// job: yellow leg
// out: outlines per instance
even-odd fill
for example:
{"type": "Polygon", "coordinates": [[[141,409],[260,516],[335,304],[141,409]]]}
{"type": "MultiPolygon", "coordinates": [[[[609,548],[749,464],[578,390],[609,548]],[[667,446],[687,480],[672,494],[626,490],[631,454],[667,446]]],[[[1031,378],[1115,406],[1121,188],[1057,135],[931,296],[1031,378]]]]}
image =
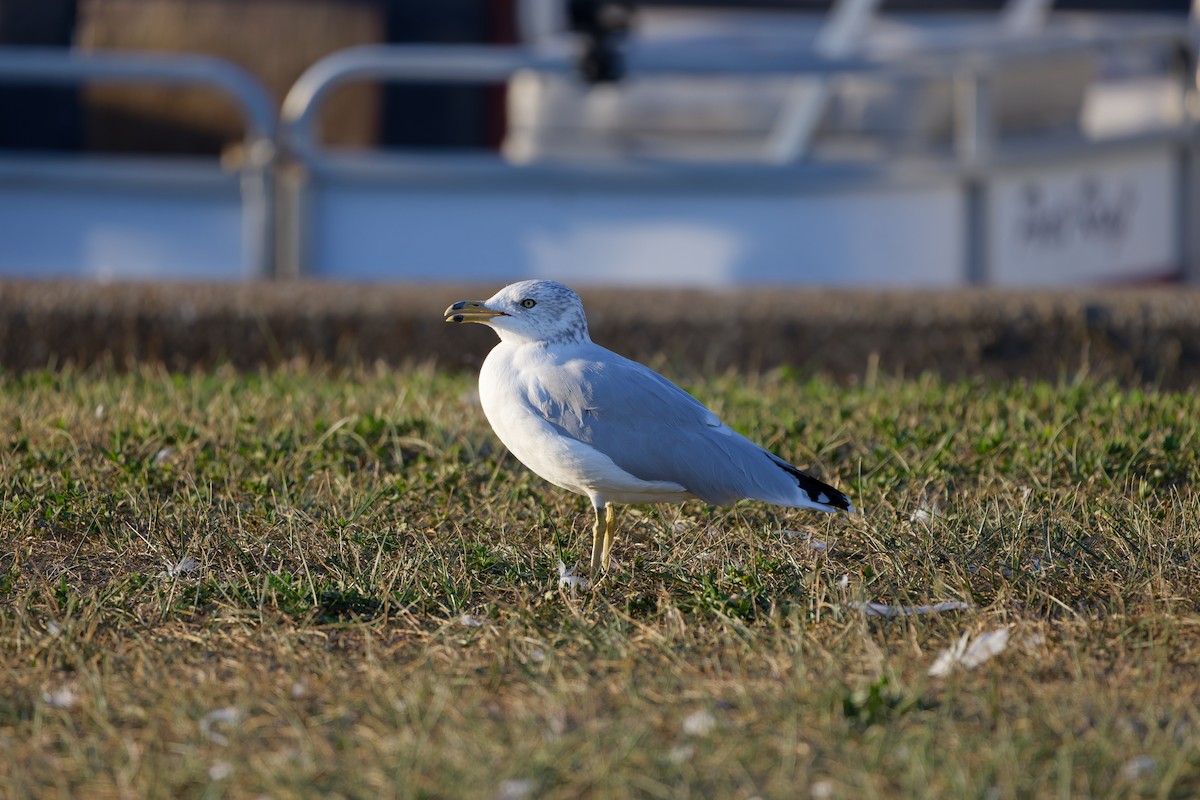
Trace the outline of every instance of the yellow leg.
{"type": "Polygon", "coordinates": [[[602,564],[604,571],[608,570],[617,522],[617,509],[609,503],[606,507],[606,521],[604,535],[602,557],[602,564]]]}
{"type": "Polygon", "coordinates": [[[606,509],[597,507],[595,510],[596,514],[596,520],[594,524],[590,574],[594,577],[598,574],[601,568],[602,558],[602,531],[606,528],[603,517],[606,516],[606,509]]]}

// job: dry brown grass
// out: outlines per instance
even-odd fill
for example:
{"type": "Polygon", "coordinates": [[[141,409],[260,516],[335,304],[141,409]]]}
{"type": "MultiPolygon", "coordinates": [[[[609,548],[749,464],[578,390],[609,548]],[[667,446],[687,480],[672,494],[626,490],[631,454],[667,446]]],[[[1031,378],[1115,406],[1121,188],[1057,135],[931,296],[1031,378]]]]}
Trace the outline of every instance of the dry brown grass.
{"type": "Polygon", "coordinates": [[[865,512],[854,517],[821,518],[754,505],[630,510],[624,519],[614,579],[593,593],[560,588],[556,561],[582,562],[590,541],[587,503],[546,486],[502,453],[473,402],[473,378],[421,369],[335,373],[296,368],[267,374],[45,373],[6,378],[0,389],[0,537],[0,795],[111,797],[581,797],[1193,796],[1200,791],[1200,603],[1197,396],[1084,383],[996,386],[925,379],[843,388],[782,373],[697,379],[690,385],[731,423],[844,487],[865,512]],[[960,636],[1008,627],[1009,648],[983,665],[938,679],[927,673],[937,654],[960,636]],[[892,619],[866,618],[853,602],[923,603],[964,600],[969,610],[892,619]],[[187,557],[196,567],[164,575],[187,557]]]}

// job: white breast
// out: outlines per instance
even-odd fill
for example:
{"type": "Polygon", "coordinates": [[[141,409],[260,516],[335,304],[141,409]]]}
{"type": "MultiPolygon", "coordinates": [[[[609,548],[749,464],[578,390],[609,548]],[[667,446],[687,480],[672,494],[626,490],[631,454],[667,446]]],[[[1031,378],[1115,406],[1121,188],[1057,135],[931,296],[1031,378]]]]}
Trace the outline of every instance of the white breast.
{"type": "Polygon", "coordinates": [[[481,370],[479,385],[480,399],[485,414],[494,431],[507,448],[526,466],[548,482],[577,493],[589,496],[598,505],[608,502],[644,503],[678,501],[690,496],[683,487],[670,482],[642,480],[619,468],[610,458],[589,445],[564,435],[544,418],[528,401],[527,383],[538,368],[546,366],[550,361],[537,346],[514,345],[501,342],[490,352],[481,370]]]}

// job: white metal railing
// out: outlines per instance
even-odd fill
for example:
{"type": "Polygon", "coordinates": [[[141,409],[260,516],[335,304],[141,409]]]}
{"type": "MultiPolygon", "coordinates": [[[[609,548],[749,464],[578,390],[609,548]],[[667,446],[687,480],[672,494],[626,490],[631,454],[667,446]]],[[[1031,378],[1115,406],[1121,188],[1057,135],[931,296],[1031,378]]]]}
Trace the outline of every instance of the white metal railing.
{"type": "MultiPolygon", "coordinates": [[[[325,100],[336,88],[352,82],[501,83],[524,70],[567,76],[576,68],[571,54],[549,54],[511,47],[380,46],[349,48],[319,61],[302,75],[285,98],[279,126],[273,101],[257,81],[230,63],[202,56],[96,53],[0,47],[0,84],[76,85],[107,82],[215,87],[233,98],[245,122],[245,158],[233,176],[214,164],[202,171],[158,163],[151,169],[122,160],[0,152],[0,187],[32,182],[117,190],[135,185],[193,191],[217,181],[235,181],[243,226],[243,277],[310,274],[314,201],[329,182],[375,187],[487,190],[555,188],[641,191],[669,186],[684,192],[749,191],[786,196],[877,186],[956,185],[965,195],[966,282],[988,283],[992,275],[987,245],[989,184],[997,174],[1061,161],[1156,148],[1169,149],[1178,158],[1178,251],[1186,278],[1199,281],[1197,226],[1190,223],[1197,207],[1197,130],[1191,115],[1174,125],[1094,140],[1075,135],[1009,141],[997,135],[993,92],[996,75],[1027,59],[1116,48],[1173,47],[1192,53],[1196,31],[1178,22],[1141,20],[1106,26],[1087,19],[1031,37],[1003,37],[982,50],[944,48],[882,56],[846,55],[827,57],[811,52],[770,53],[750,62],[737,54],[630,48],[625,61],[629,76],[798,76],[826,82],[866,76],[873,80],[952,79],[955,131],[949,152],[919,158],[857,162],[723,163],[690,164],[647,158],[600,164],[545,161],[516,165],[495,154],[465,152],[449,155],[380,150],[348,153],[321,146],[316,124],[325,100]],[[277,151],[283,151],[302,168],[278,184],[277,151]]],[[[1194,91],[1193,79],[1185,77],[1180,91],[1194,91]]]]}
{"type": "Polygon", "coordinates": [[[276,103],[260,83],[243,70],[224,60],[200,55],[99,52],[83,52],[53,48],[0,47],[0,84],[66,85],[112,84],[205,87],[219,90],[234,101],[245,125],[244,156],[233,176],[214,159],[207,165],[173,163],[165,159],[119,159],[38,152],[0,152],[0,187],[9,186],[19,193],[36,184],[67,195],[97,189],[117,198],[122,189],[135,188],[142,192],[189,193],[223,191],[219,188],[231,180],[240,200],[242,248],[239,277],[267,277],[274,272],[274,168],[277,125],[276,103]]]}
{"type": "MultiPolygon", "coordinates": [[[[307,166],[302,179],[290,188],[279,246],[287,249],[283,261],[301,274],[309,272],[312,194],[325,181],[356,181],[366,185],[521,187],[556,185],[634,188],[672,182],[691,187],[791,191],[942,180],[958,182],[966,196],[967,249],[965,282],[988,283],[992,272],[985,245],[989,179],[997,172],[1156,147],[1173,148],[1189,177],[1179,182],[1177,207],[1186,215],[1195,207],[1196,181],[1190,177],[1197,140],[1195,122],[1189,117],[1172,126],[1092,140],[1080,134],[1005,141],[996,134],[993,82],[1007,67],[1034,58],[1093,52],[1107,48],[1176,47],[1190,53],[1194,34],[1188,26],[1172,21],[1137,20],[1105,25],[1082,19],[1058,29],[1048,29],[1035,37],[1002,37],[983,50],[943,48],[883,57],[854,56],[824,57],[811,52],[777,53],[752,61],[719,53],[654,52],[631,49],[627,57],[627,75],[634,77],[673,75],[790,75],[830,81],[861,75],[888,82],[922,77],[953,80],[954,126],[953,147],[947,156],[860,163],[796,163],[686,164],[645,158],[604,164],[536,162],[516,166],[493,154],[428,155],[391,151],[349,153],[327,150],[317,142],[315,122],[324,100],[333,89],[354,81],[501,83],[523,69],[566,76],[575,67],[570,55],[549,56],[516,48],[490,47],[373,46],[343,50],[315,64],[297,82],[283,103],[282,135],[289,149],[307,166]]],[[[1194,227],[1182,216],[1176,226],[1183,272],[1191,281],[1200,278],[1194,227]]],[[[1190,76],[1181,76],[1181,91],[1192,92],[1190,76]]]]}

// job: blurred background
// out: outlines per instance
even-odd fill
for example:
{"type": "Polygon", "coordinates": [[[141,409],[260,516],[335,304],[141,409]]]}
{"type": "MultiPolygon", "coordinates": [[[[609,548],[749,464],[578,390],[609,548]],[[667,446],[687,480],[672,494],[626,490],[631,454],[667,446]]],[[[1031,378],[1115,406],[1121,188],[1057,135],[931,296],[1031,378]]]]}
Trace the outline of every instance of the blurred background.
{"type": "Polygon", "coordinates": [[[0,0],[0,277],[161,280],[503,281],[540,276],[583,285],[1068,286],[1198,281],[1196,229],[1196,32],[1187,0],[921,0],[598,2],[591,0],[0,0]]]}

